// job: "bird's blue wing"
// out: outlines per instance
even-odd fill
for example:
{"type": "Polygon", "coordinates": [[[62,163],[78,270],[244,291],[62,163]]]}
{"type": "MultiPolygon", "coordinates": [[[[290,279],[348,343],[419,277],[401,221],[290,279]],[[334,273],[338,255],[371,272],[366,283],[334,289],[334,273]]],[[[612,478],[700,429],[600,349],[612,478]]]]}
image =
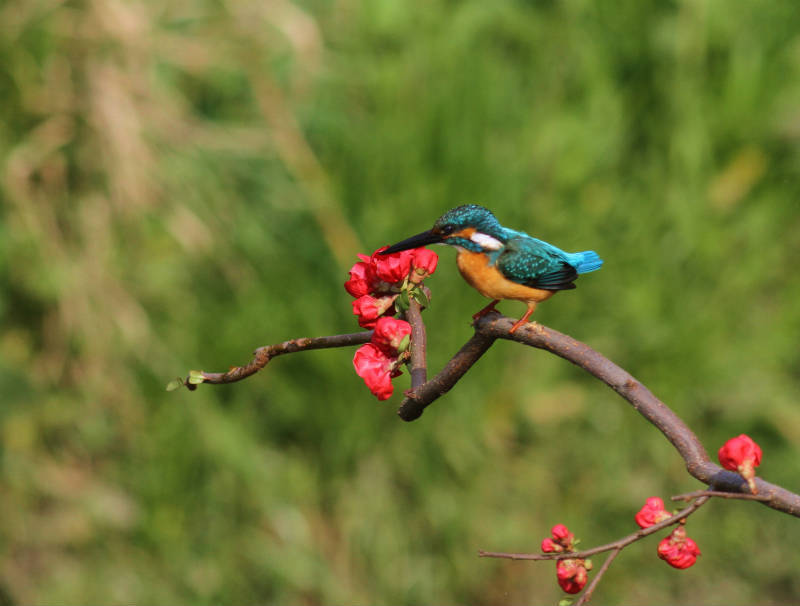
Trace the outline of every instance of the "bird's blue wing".
{"type": "Polygon", "coordinates": [[[512,238],[507,241],[504,248],[496,260],[496,265],[499,271],[510,280],[530,287],[553,290],[575,289],[574,281],[578,276],[577,270],[565,260],[563,252],[547,243],[526,236],[512,238]]]}

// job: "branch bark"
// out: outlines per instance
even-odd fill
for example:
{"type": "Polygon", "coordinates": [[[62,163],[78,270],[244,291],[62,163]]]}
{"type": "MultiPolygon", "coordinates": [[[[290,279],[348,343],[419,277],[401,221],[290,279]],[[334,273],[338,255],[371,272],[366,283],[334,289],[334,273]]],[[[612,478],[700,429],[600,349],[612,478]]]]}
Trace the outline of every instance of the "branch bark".
{"type": "MultiPolygon", "coordinates": [[[[506,339],[548,351],[574,364],[604,382],[632,405],[634,409],[660,430],[683,458],[689,473],[715,491],[738,493],[751,493],[747,483],[739,474],[725,470],[711,461],[699,439],[680,418],[641,383],[627,372],[587,345],[559,332],[537,323],[526,324],[513,333],[508,332],[515,321],[498,313],[492,313],[478,319],[475,323],[475,338],[479,336],[485,339],[506,339]]],[[[758,493],[769,498],[758,501],[772,508],[800,518],[800,495],[756,477],[758,493]]],[[[431,399],[425,402],[426,407],[439,395],[430,394],[431,399]]],[[[429,394],[424,385],[416,392],[429,394]]]]}
{"type": "MultiPolygon", "coordinates": [[[[251,362],[242,366],[233,367],[225,373],[200,373],[203,378],[203,383],[216,384],[224,384],[240,381],[254,374],[265,367],[271,359],[280,355],[302,351],[360,345],[369,342],[372,335],[372,330],[363,332],[310,338],[297,338],[277,344],[259,347],[254,352],[251,362]]],[[[184,384],[191,390],[196,389],[196,385],[189,382],[191,375],[184,380],[184,384]]]]}

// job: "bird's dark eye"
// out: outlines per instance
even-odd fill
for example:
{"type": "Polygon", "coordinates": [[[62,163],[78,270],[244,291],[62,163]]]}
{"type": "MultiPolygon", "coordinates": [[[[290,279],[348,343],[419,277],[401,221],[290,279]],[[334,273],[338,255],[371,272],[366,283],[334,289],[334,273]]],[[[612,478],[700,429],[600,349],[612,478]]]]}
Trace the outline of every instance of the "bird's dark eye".
{"type": "Polygon", "coordinates": [[[441,231],[443,235],[448,235],[454,232],[456,228],[455,227],[454,225],[450,224],[446,225],[441,228],[441,231]]]}

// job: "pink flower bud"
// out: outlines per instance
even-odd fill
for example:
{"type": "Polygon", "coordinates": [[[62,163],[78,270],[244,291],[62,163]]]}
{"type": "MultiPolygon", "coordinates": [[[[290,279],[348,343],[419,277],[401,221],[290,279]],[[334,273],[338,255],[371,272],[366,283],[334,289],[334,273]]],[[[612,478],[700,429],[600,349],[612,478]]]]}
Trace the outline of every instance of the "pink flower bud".
{"type": "Polygon", "coordinates": [[[556,552],[561,552],[565,549],[563,547],[552,539],[548,537],[543,539],[541,545],[541,551],[545,553],[556,552]]]}
{"type": "Polygon", "coordinates": [[[377,320],[371,342],[388,355],[392,356],[396,356],[400,350],[404,340],[411,334],[411,326],[408,322],[390,317],[382,317],[377,320]]]}
{"type": "Polygon", "coordinates": [[[415,272],[422,276],[426,276],[435,272],[438,262],[438,255],[434,252],[425,248],[419,248],[413,250],[412,265],[415,272]]]}
{"type": "Polygon", "coordinates": [[[554,539],[558,540],[571,539],[573,538],[573,536],[565,525],[561,524],[557,524],[551,528],[551,533],[554,539]]]}
{"type": "Polygon", "coordinates": [[[551,551],[572,551],[573,546],[574,536],[564,524],[557,524],[551,528],[551,537],[545,538],[542,542],[542,551],[548,552],[551,551]]]}
{"type": "Polygon", "coordinates": [[[581,591],[586,584],[588,577],[584,561],[580,559],[565,559],[557,561],[557,577],[558,583],[564,592],[571,594],[575,594],[581,591]]]}
{"type": "Polygon", "coordinates": [[[392,368],[394,359],[388,356],[373,344],[369,343],[360,347],[354,355],[353,362],[356,373],[362,378],[369,389],[380,401],[388,399],[393,394],[393,386],[390,380],[394,373],[392,368]]]}
{"type": "Polygon", "coordinates": [[[369,295],[363,295],[352,302],[353,310],[354,315],[358,315],[358,322],[360,326],[367,328],[373,328],[379,317],[386,313],[391,309],[396,296],[387,296],[376,298],[369,295]]]}
{"type": "Polygon", "coordinates": [[[664,538],[658,545],[658,556],[672,566],[679,569],[685,569],[690,567],[695,564],[697,558],[701,553],[696,543],[691,539],[687,537],[684,526],[678,526],[673,530],[671,534],[664,538]]]}
{"type": "Polygon", "coordinates": [[[636,523],[642,528],[648,528],[672,516],[665,510],[663,500],[657,497],[651,497],[646,500],[646,503],[640,511],[635,516],[636,523]]]}
{"type": "Polygon", "coordinates": [[[737,471],[747,481],[752,493],[756,495],[757,491],[754,479],[755,475],[755,468],[759,466],[762,458],[762,449],[749,436],[742,434],[737,437],[729,439],[718,451],[718,457],[721,464],[724,468],[733,471],[737,471]]]}
{"type": "Polygon", "coordinates": [[[349,273],[350,279],[343,285],[348,293],[355,297],[359,297],[373,293],[373,285],[376,280],[375,273],[370,262],[358,262],[352,266],[349,273]]]}

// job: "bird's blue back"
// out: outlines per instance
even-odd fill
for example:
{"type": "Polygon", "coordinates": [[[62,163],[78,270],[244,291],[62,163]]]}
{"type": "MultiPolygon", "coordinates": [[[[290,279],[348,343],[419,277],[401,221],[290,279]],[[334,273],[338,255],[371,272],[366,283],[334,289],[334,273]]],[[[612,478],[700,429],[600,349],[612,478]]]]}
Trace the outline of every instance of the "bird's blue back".
{"type": "Polygon", "coordinates": [[[488,255],[490,264],[495,266],[509,279],[516,282],[541,288],[565,289],[574,287],[572,282],[578,275],[599,269],[603,262],[594,250],[572,253],[565,252],[553,245],[522,232],[503,227],[489,210],[478,205],[471,204],[460,206],[449,211],[437,220],[434,229],[450,226],[457,228],[473,227],[479,232],[487,235],[501,242],[503,246],[496,250],[490,250],[471,240],[464,238],[450,238],[447,242],[474,252],[483,252],[488,255]]]}

